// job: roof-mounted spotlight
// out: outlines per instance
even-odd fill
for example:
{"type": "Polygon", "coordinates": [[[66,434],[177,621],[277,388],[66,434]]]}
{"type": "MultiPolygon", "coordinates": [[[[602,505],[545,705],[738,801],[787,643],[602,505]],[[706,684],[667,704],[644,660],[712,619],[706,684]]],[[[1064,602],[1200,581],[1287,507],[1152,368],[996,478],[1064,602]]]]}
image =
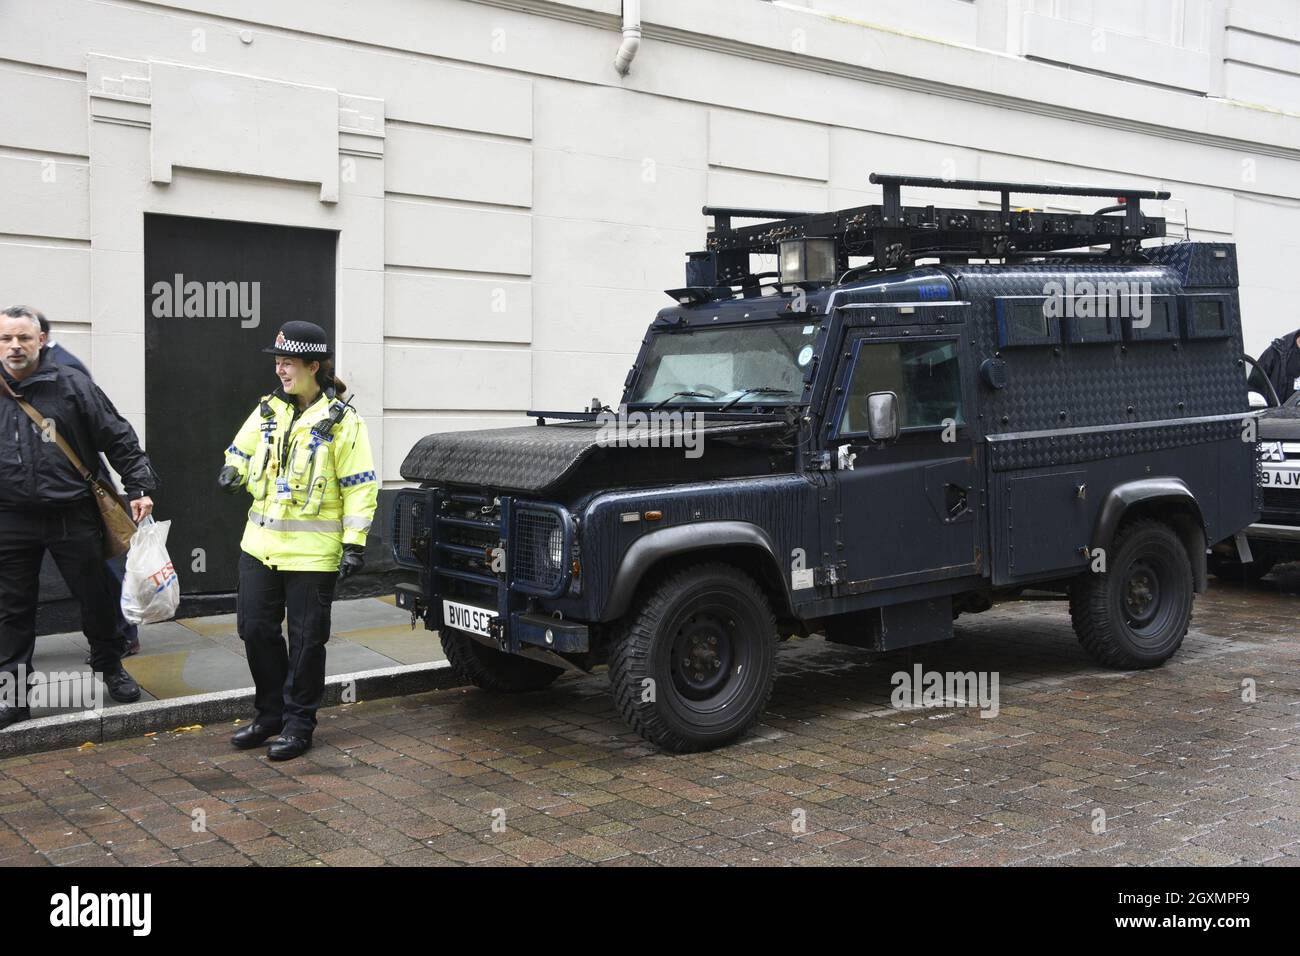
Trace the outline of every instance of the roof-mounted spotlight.
{"type": "Polygon", "coordinates": [[[783,285],[808,284],[817,285],[834,283],[836,274],[836,255],[835,240],[827,238],[802,238],[782,241],[780,245],[780,280],[783,285]]]}

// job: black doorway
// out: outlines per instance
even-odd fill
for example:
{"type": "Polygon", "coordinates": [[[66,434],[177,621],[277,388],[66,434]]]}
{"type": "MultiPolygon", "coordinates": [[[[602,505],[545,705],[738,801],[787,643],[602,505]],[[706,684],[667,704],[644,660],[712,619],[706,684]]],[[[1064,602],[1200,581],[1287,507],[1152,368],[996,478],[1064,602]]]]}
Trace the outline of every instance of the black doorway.
{"type": "Polygon", "coordinates": [[[146,447],[161,483],[154,497],[159,520],[172,520],[168,548],[186,594],[235,591],[238,546],[251,500],[247,494],[227,496],[215,484],[225,449],[259,398],[277,388],[272,357],[261,353],[286,320],[308,320],[323,326],[334,342],[336,233],[332,231],[175,216],[145,215],[146,447]],[[196,549],[202,549],[203,572],[196,570],[196,549]]]}

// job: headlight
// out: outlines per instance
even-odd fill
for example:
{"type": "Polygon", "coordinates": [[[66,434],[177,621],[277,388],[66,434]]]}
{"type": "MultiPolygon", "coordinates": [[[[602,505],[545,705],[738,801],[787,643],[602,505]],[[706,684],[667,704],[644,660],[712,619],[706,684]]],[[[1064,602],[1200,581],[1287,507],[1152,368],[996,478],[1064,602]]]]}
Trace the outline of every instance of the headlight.
{"type": "Polygon", "coordinates": [[[420,570],[427,559],[428,535],[432,514],[432,492],[425,489],[403,489],[394,497],[392,515],[392,555],[398,567],[420,570]]]}
{"type": "Polygon", "coordinates": [[[545,592],[558,591],[565,576],[566,566],[564,522],[561,513],[548,509],[522,507],[516,513],[514,576],[516,581],[545,592]]]}

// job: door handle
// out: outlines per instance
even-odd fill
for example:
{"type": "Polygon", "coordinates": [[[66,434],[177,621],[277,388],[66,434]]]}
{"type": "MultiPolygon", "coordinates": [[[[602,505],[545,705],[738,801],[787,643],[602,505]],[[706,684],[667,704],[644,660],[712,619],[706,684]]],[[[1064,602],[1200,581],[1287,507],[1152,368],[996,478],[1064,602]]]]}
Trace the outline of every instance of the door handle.
{"type": "Polygon", "coordinates": [[[948,482],[945,486],[945,503],[947,514],[947,520],[953,521],[965,514],[969,509],[968,489],[948,482]]]}

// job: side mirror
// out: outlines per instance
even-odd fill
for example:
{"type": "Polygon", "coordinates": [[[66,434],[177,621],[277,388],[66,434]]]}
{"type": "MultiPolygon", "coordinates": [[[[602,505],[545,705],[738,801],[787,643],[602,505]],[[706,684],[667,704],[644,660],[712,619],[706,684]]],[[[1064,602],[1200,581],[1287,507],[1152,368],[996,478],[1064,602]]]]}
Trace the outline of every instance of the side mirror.
{"type": "Polygon", "coordinates": [[[899,433],[898,413],[897,406],[899,401],[895,392],[878,392],[868,395],[868,434],[873,441],[884,442],[897,438],[899,433]]]}

